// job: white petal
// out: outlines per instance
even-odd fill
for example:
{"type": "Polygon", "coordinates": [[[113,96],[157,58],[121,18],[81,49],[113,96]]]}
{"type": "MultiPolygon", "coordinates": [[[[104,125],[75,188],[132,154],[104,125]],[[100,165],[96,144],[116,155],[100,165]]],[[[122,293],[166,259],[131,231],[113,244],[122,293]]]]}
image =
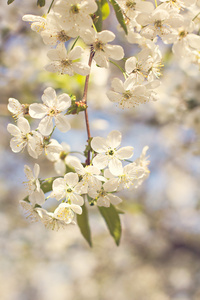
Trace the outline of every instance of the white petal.
{"type": "Polygon", "coordinates": [[[76,73],[81,75],[84,76],[88,75],[90,72],[90,67],[87,65],[83,64],[80,62],[74,62],[72,66],[75,72],[76,73]]]}
{"type": "Polygon", "coordinates": [[[120,145],[122,136],[121,134],[122,133],[116,130],[114,130],[110,132],[107,137],[106,141],[109,146],[113,149],[118,147],[120,145]]]}
{"type": "Polygon", "coordinates": [[[101,42],[106,43],[113,41],[115,38],[115,34],[112,32],[107,30],[103,30],[105,31],[102,31],[98,33],[97,32],[97,37],[101,42]]]}
{"type": "Polygon", "coordinates": [[[66,171],[66,166],[63,160],[57,160],[59,161],[55,162],[54,166],[56,173],[60,175],[64,175],[66,171]]]}
{"type": "Polygon", "coordinates": [[[110,101],[119,103],[122,99],[122,95],[113,91],[108,91],[106,94],[110,101]]]}
{"type": "Polygon", "coordinates": [[[34,168],[34,172],[35,178],[38,178],[40,171],[40,166],[36,163],[35,162],[34,168]]]}
{"type": "Polygon", "coordinates": [[[14,114],[18,113],[21,109],[21,105],[19,101],[17,99],[13,98],[9,98],[8,101],[9,101],[8,108],[9,111],[14,114]]]}
{"type": "Polygon", "coordinates": [[[75,213],[80,215],[81,213],[82,215],[82,209],[79,205],[71,204],[70,207],[75,213]]]}
{"type": "Polygon", "coordinates": [[[100,153],[107,151],[108,147],[107,142],[106,144],[106,139],[101,137],[94,137],[91,142],[91,146],[94,151],[100,153]]]}
{"type": "Polygon", "coordinates": [[[114,157],[114,158],[110,160],[108,165],[109,167],[109,169],[112,174],[118,176],[116,175],[121,174],[122,168],[122,164],[120,160],[114,157]]]}
{"type": "Polygon", "coordinates": [[[58,129],[62,132],[68,132],[66,131],[70,130],[71,127],[69,122],[67,116],[65,116],[61,114],[58,114],[60,115],[55,116],[55,123],[58,129]]]}
{"type": "Polygon", "coordinates": [[[58,96],[57,101],[57,109],[60,111],[64,111],[68,108],[70,107],[71,103],[71,99],[69,95],[67,94],[62,94],[58,96]]]}
{"type": "Polygon", "coordinates": [[[17,124],[22,133],[26,134],[30,132],[30,126],[28,120],[22,117],[20,119],[19,117],[17,124]]]}
{"type": "Polygon", "coordinates": [[[132,157],[133,153],[133,147],[129,146],[121,148],[116,152],[118,153],[116,153],[118,158],[122,160],[124,159],[128,159],[128,158],[132,157]]]}
{"type": "Polygon", "coordinates": [[[112,85],[111,85],[115,92],[122,93],[124,93],[125,89],[124,91],[124,86],[122,81],[118,78],[114,78],[112,81],[112,85]]]}
{"type": "Polygon", "coordinates": [[[113,205],[117,205],[122,202],[122,199],[117,196],[113,195],[114,194],[109,194],[108,196],[110,201],[113,205]]]}
{"type": "Polygon", "coordinates": [[[29,199],[32,204],[36,204],[36,203],[40,205],[42,205],[45,201],[45,196],[43,191],[41,189],[38,193],[38,191],[33,192],[29,197],[29,199]]]}
{"type": "Polygon", "coordinates": [[[100,197],[97,201],[97,206],[110,207],[110,202],[108,196],[103,196],[105,197],[100,197]]]}
{"type": "Polygon", "coordinates": [[[21,139],[18,139],[14,137],[15,138],[12,138],[10,142],[10,146],[13,152],[16,153],[20,152],[26,145],[27,143],[22,141],[21,139]]]}
{"type": "Polygon", "coordinates": [[[79,46],[76,47],[72,50],[69,52],[68,56],[69,60],[75,60],[80,58],[82,53],[84,52],[82,48],[79,46]]]}
{"type": "Polygon", "coordinates": [[[125,66],[126,72],[131,73],[134,69],[135,71],[137,61],[136,57],[130,57],[130,58],[126,60],[125,66]]]}
{"type": "Polygon", "coordinates": [[[40,119],[44,117],[47,113],[48,109],[45,105],[41,104],[33,103],[35,104],[31,104],[29,108],[29,113],[32,118],[40,119]]]}
{"type": "Polygon", "coordinates": [[[104,169],[108,164],[109,159],[108,156],[107,156],[103,154],[98,154],[98,155],[94,157],[92,162],[94,166],[100,169],[104,169]]]}
{"type": "Polygon", "coordinates": [[[9,123],[7,127],[7,131],[12,135],[15,136],[21,136],[21,132],[19,128],[15,125],[9,123]]]}
{"type": "Polygon", "coordinates": [[[50,87],[49,87],[44,90],[44,94],[42,96],[42,101],[49,107],[54,107],[52,106],[56,105],[56,93],[54,89],[50,87]]]}
{"type": "Polygon", "coordinates": [[[24,166],[24,172],[26,175],[27,179],[32,180],[36,179],[35,178],[32,171],[29,166],[25,165],[24,166]]]}
{"type": "Polygon", "coordinates": [[[107,45],[103,48],[105,48],[105,51],[108,56],[115,60],[121,60],[124,56],[124,51],[122,47],[117,45],[107,45]]]}
{"type": "Polygon", "coordinates": [[[79,174],[70,172],[68,173],[64,176],[65,181],[67,184],[68,185],[71,187],[73,187],[78,183],[79,179],[78,175],[79,174]]]}
{"type": "Polygon", "coordinates": [[[53,129],[53,124],[52,117],[48,116],[45,117],[45,118],[41,120],[38,128],[42,135],[43,134],[45,136],[46,136],[50,135],[53,129]]]}
{"type": "Polygon", "coordinates": [[[84,200],[82,196],[78,195],[73,193],[70,198],[70,199],[72,202],[72,204],[75,204],[81,206],[84,204],[84,200]]]}

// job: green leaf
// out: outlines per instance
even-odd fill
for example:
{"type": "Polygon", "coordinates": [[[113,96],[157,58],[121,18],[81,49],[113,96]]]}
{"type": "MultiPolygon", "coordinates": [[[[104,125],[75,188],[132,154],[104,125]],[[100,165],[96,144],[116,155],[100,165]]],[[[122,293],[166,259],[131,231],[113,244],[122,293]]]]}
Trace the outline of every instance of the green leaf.
{"type": "Polygon", "coordinates": [[[45,4],[45,0],[37,0],[37,5],[41,7],[43,7],[45,4]]]}
{"type": "Polygon", "coordinates": [[[101,7],[101,3],[100,1],[96,1],[98,8],[96,12],[95,13],[94,24],[97,31],[98,32],[100,32],[102,29],[102,14],[101,7]]]}
{"type": "Polygon", "coordinates": [[[7,3],[8,5],[12,3],[13,2],[15,1],[13,0],[8,0],[7,3]]]}
{"type": "Polygon", "coordinates": [[[109,16],[110,12],[109,4],[108,4],[107,0],[101,0],[101,6],[102,16],[102,20],[104,20],[109,16]]]}
{"type": "Polygon", "coordinates": [[[118,246],[120,242],[121,232],[121,224],[119,216],[119,214],[116,209],[111,203],[110,206],[111,207],[98,207],[99,210],[106,223],[107,226],[110,232],[110,233],[113,237],[117,246],[118,246]]]}
{"type": "Polygon", "coordinates": [[[126,34],[128,33],[127,29],[123,15],[122,11],[120,7],[116,1],[117,0],[109,0],[113,7],[118,21],[124,30],[126,34]]]}
{"type": "Polygon", "coordinates": [[[83,236],[89,244],[91,248],[92,246],[91,233],[89,223],[88,217],[88,213],[86,205],[84,204],[82,207],[82,214],[80,215],[77,214],[77,223],[83,236]]]}

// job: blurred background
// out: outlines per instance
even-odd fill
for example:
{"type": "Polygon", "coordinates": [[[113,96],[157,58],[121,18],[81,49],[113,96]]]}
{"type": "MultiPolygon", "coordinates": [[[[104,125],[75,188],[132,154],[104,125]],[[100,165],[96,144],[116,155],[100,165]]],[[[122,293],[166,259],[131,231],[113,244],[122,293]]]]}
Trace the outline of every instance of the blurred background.
{"type": "MultiPolygon", "coordinates": [[[[8,98],[13,97],[24,103],[40,102],[44,89],[49,86],[67,93],[74,93],[79,99],[83,91],[84,78],[80,76],[71,77],[47,73],[43,67],[48,61],[46,54],[49,47],[43,44],[41,37],[31,30],[29,25],[21,20],[24,14],[42,15],[47,12],[50,2],[42,9],[36,6],[36,1],[15,0],[10,6],[5,0],[1,3],[0,18],[0,86],[1,90],[0,103],[0,169],[0,300],[108,300],[112,299],[119,300],[200,300],[200,195],[199,191],[200,175],[200,86],[199,69],[197,65],[192,65],[185,60],[177,61],[172,54],[170,46],[166,47],[161,44],[165,67],[163,71],[162,84],[158,91],[159,98],[156,102],[148,103],[131,110],[121,110],[108,100],[105,94],[110,87],[111,80],[116,76],[121,76],[115,66],[111,65],[109,70],[101,69],[93,66],[88,98],[92,136],[100,135],[105,137],[113,129],[121,130],[123,137],[122,146],[130,145],[134,147],[134,160],[139,157],[144,146],[149,145],[150,176],[138,189],[122,194],[124,202],[119,206],[126,214],[120,215],[122,223],[122,234],[121,243],[118,248],[109,234],[103,219],[99,215],[95,207],[89,208],[93,242],[93,248],[90,248],[82,237],[77,226],[68,226],[66,230],[56,232],[45,229],[42,224],[30,223],[19,206],[19,202],[27,193],[22,182],[26,179],[23,170],[24,163],[32,167],[35,162],[26,152],[15,154],[9,149],[10,135],[6,129],[7,123],[15,123],[7,109],[8,98]]],[[[83,115],[69,117],[73,129],[66,134],[55,131],[55,136],[59,142],[64,141],[70,145],[72,151],[83,151],[87,140],[83,115]]],[[[123,46],[128,57],[138,52],[138,47],[128,44],[120,31],[115,41],[123,46]]],[[[46,160],[44,156],[39,159],[42,177],[49,177],[54,174],[53,164],[46,160]]],[[[117,32],[114,15],[107,20],[107,26],[117,32]]]]}

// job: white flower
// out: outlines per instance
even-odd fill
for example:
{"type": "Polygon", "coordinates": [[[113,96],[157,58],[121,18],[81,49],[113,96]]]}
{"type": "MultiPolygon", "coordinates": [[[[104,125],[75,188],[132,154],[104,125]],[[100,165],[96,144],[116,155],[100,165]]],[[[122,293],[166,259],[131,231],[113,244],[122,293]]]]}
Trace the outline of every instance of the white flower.
{"type": "Polygon", "coordinates": [[[91,28],[90,30],[88,29],[81,32],[81,36],[85,43],[91,45],[92,48],[94,52],[94,59],[96,62],[98,66],[108,68],[109,64],[109,57],[115,60],[121,60],[124,56],[124,52],[122,47],[118,45],[111,45],[107,43],[110,42],[114,40],[115,39],[115,35],[111,31],[105,30],[100,32],[96,32],[95,30],[91,28]]]}
{"type": "Polygon", "coordinates": [[[29,113],[32,118],[41,119],[38,129],[45,136],[50,135],[53,129],[53,118],[55,118],[55,123],[58,129],[62,132],[67,132],[71,127],[67,119],[67,117],[60,113],[62,112],[69,108],[71,104],[71,99],[68,94],[61,94],[61,95],[57,97],[54,89],[50,87],[48,87],[44,92],[42,96],[42,100],[44,104],[39,104],[35,103],[30,105],[29,109],[29,113]]]}
{"type": "Polygon", "coordinates": [[[68,172],[64,177],[65,178],[58,178],[53,181],[53,190],[50,196],[50,197],[54,197],[58,200],[60,200],[64,198],[71,204],[76,204],[80,206],[84,205],[84,200],[82,196],[79,195],[87,193],[87,187],[83,183],[79,182],[79,178],[77,174],[77,173],[68,172]]]}
{"type": "Polygon", "coordinates": [[[32,15],[24,15],[22,18],[23,22],[24,21],[32,22],[31,27],[32,30],[37,32],[39,33],[45,29],[46,25],[46,18],[40,16],[32,15]]]}
{"type": "Polygon", "coordinates": [[[14,136],[13,137],[10,142],[10,146],[13,152],[17,153],[21,151],[27,146],[28,154],[34,158],[38,158],[38,154],[35,149],[36,145],[36,141],[38,137],[38,133],[36,131],[32,131],[31,132],[29,123],[25,118],[21,117],[20,117],[17,122],[17,126],[12,124],[8,124],[7,129],[10,134],[14,136]]]}
{"type": "Polygon", "coordinates": [[[194,4],[195,4],[196,0],[159,0],[164,3],[159,6],[163,9],[169,9],[169,10],[173,8],[174,9],[178,11],[182,9],[180,8],[188,7],[194,4]]]}
{"type": "Polygon", "coordinates": [[[70,39],[72,37],[77,37],[73,33],[65,28],[64,24],[61,25],[60,22],[60,18],[55,14],[48,14],[47,17],[47,23],[45,28],[41,33],[41,35],[45,44],[50,45],[56,45],[59,43],[64,43],[70,39]]]}
{"type": "Polygon", "coordinates": [[[152,50],[148,48],[143,49],[137,56],[137,60],[136,57],[130,57],[130,58],[126,60],[125,66],[126,72],[136,78],[137,83],[142,83],[145,79],[145,78],[149,81],[151,81],[155,79],[155,78],[159,78],[161,74],[160,71],[161,65],[162,67],[161,60],[162,57],[157,45],[157,47],[155,47],[154,51],[150,51],[152,50]]]}
{"type": "Polygon", "coordinates": [[[138,187],[138,181],[141,182],[141,179],[146,175],[145,172],[145,168],[141,166],[139,166],[134,162],[125,166],[124,168],[122,167],[118,169],[118,175],[116,172],[115,177],[107,168],[106,171],[105,169],[104,176],[109,179],[104,185],[105,187],[110,186],[114,190],[120,191],[124,189],[130,189],[130,190],[138,187]]]}
{"type": "Polygon", "coordinates": [[[19,202],[21,206],[25,212],[26,218],[30,219],[31,222],[38,222],[40,220],[40,216],[38,215],[37,208],[36,208],[30,203],[26,201],[22,200],[19,201],[19,202]]]}
{"type": "Polygon", "coordinates": [[[117,196],[111,193],[114,191],[112,186],[110,185],[106,185],[106,183],[102,184],[101,182],[97,182],[96,186],[94,187],[89,188],[88,194],[91,198],[95,200],[98,206],[110,207],[110,203],[114,205],[116,205],[123,201],[122,200],[122,199],[117,196]]]}
{"type": "Polygon", "coordinates": [[[127,17],[131,19],[135,18],[138,14],[140,12],[149,12],[153,11],[154,7],[153,4],[147,1],[137,0],[119,0],[117,1],[120,6],[127,17]]]}
{"type": "Polygon", "coordinates": [[[73,220],[74,216],[74,214],[72,210],[71,209],[67,211],[67,210],[65,211],[66,215],[67,222],[56,217],[56,214],[49,212],[44,209],[40,208],[37,208],[37,211],[40,217],[42,222],[45,226],[47,228],[53,230],[66,229],[69,223],[74,224],[75,224],[73,220]]]}
{"type": "Polygon", "coordinates": [[[182,25],[183,21],[184,20],[182,16],[176,13],[172,14],[173,13],[170,14],[165,10],[157,8],[151,13],[142,13],[137,16],[136,20],[139,24],[143,26],[143,27],[140,33],[144,36],[149,39],[153,39],[154,38],[158,35],[162,38],[172,33],[174,28],[176,28],[182,25]]]}
{"type": "Polygon", "coordinates": [[[28,107],[30,107],[26,104],[21,104],[17,99],[13,98],[9,98],[8,100],[9,102],[8,106],[8,110],[13,114],[14,119],[16,119],[16,120],[21,117],[23,117],[23,116],[28,114],[28,107]]]}
{"type": "Polygon", "coordinates": [[[100,169],[94,166],[90,165],[83,167],[83,165],[78,161],[74,160],[74,162],[72,159],[71,163],[73,167],[74,167],[76,172],[81,176],[82,176],[81,182],[88,186],[89,187],[95,186],[97,182],[97,181],[101,180],[105,181],[105,178],[101,176],[99,176],[100,172],[100,169]]]}
{"type": "Polygon", "coordinates": [[[30,181],[26,182],[28,187],[29,199],[32,204],[33,205],[37,204],[42,205],[45,201],[45,197],[44,193],[40,187],[40,183],[38,178],[40,170],[40,168],[38,164],[35,164],[34,166],[33,173],[29,166],[25,165],[24,167],[24,171],[26,175],[26,176],[29,180],[30,181]]]}
{"type": "Polygon", "coordinates": [[[126,147],[121,148],[117,150],[117,149],[121,143],[121,140],[122,136],[120,132],[116,130],[114,130],[109,133],[106,139],[102,137],[94,137],[91,142],[91,146],[94,151],[98,153],[94,158],[92,162],[94,166],[100,169],[104,169],[108,164],[111,173],[115,174],[121,166],[122,165],[121,160],[127,159],[133,156],[133,147],[128,146],[126,147]]]}
{"type": "Polygon", "coordinates": [[[71,204],[71,205],[67,203],[61,203],[56,209],[54,212],[54,217],[58,219],[62,220],[67,224],[68,224],[72,222],[74,218],[74,211],[77,214],[82,214],[82,209],[79,205],[71,204]]]}
{"type": "Polygon", "coordinates": [[[71,0],[65,1],[59,0],[61,1],[57,1],[54,7],[54,11],[60,15],[60,22],[69,30],[74,34],[78,36],[79,34],[80,29],[86,29],[91,27],[93,23],[90,14],[92,14],[98,9],[97,5],[94,0],[71,0]]]}
{"type": "Polygon", "coordinates": [[[79,46],[76,47],[68,53],[65,47],[64,43],[60,43],[57,47],[56,49],[49,50],[47,54],[47,56],[53,61],[44,67],[46,70],[52,72],[58,72],[62,74],[68,74],[69,76],[73,76],[75,72],[76,73],[77,73],[84,76],[88,75],[90,71],[90,67],[89,66],[76,61],[74,63],[73,61],[78,59],[80,58],[82,53],[83,53],[83,49],[79,46]]]}
{"type": "Polygon", "coordinates": [[[154,93],[152,90],[156,88],[160,85],[160,81],[152,81],[145,85],[137,84],[135,76],[130,75],[127,79],[126,79],[124,83],[119,79],[118,78],[114,78],[112,82],[112,85],[113,91],[109,91],[108,90],[107,95],[110,101],[115,102],[117,102],[121,108],[128,108],[135,107],[135,106],[146,102],[152,99],[154,99],[154,93]]]}

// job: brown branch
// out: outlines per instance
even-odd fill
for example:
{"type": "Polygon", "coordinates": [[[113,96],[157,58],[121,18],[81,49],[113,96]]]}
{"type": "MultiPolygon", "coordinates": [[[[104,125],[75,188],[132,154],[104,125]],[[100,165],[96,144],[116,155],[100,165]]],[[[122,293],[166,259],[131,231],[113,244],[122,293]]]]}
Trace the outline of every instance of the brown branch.
{"type": "MultiPolygon", "coordinates": [[[[84,89],[83,97],[81,101],[82,103],[86,104],[85,115],[85,120],[87,132],[88,140],[87,139],[88,143],[90,139],[91,138],[89,122],[87,107],[87,97],[89,81],[90,72],[86,77],[84,89]]],[[[94,54],[92,50],[91,50],[88,64],[91,68],[92,61],[94,54]]],[[[90,163],[90,151],[88,151],[88,155],[86,161],[86,165],[89,165],[90,163]]]]}

